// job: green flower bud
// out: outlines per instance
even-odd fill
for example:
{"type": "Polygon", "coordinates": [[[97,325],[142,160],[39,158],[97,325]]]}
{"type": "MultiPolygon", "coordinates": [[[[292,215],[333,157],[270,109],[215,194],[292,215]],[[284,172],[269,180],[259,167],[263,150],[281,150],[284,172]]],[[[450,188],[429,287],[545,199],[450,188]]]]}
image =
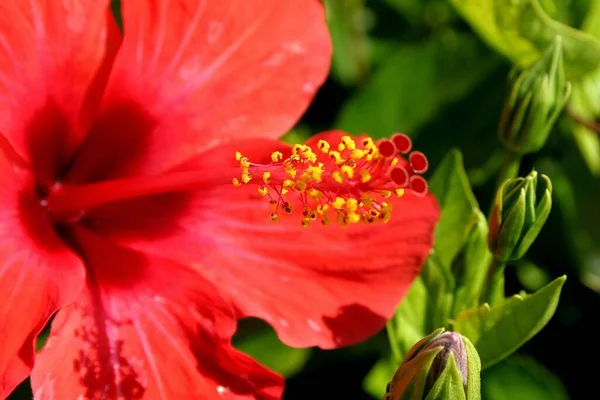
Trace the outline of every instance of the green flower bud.
{"type": "Polygon", "coordinates": [[[552,201],[552,187],[550,179],[542,173],[540,184],[538,186],[538,175],[536,171],[532,171],[527,177],[507,180],[497,191],[495,201],[490,219],[488,238],[489,249],[497,260],[504,262],[516,261],[524,255],[537,237],[547,219],[551,209],[552,201]]]}
{"type": "Polygon", "coordinates": [[[481,399],[480,381],[481,363],[477,352],[474,346],[466,337],[454,332],[445,332],[442,327],[415,344],[406,355],[387,388],[383,400],[440,400],[444,399],[467,400],[477,400],[481,399]]]}
{"type": "Polygon", "coordinates": [[[552,127],[568,101],[571,91],[571,84],[565,80],[562,50],[562,39],[557,35],[545,53],[533,66],[519,74],[514,70],[511,74],[510,80],[512,88],[506,100],[502,117],[499,126],[499,137],[506,148],[515,153],[522,154],[538,151],[545,143],[552,127]]]}

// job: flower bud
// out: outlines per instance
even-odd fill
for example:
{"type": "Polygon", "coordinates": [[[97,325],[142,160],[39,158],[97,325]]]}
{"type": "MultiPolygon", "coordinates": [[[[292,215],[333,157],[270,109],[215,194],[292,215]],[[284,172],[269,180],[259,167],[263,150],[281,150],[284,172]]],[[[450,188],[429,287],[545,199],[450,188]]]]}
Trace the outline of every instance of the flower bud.
{"type": "Polygon", "coordinates": [[[490,250],[498,261],[505,262],[516,261],[524,255],[534,241],[541,230],[549,215],[552,203],[552,187],[550,179],[542,173],[540,185],[538,185],[538,175],[536,171],[532,171],[527,177],[507,180],[497,191],[491,216],[488,237],[488,244],[490,250]]]}
{"type": "Polygon", "coordinates": [[[481,363],[477,352],[473,344],[465,337],[455,332],[445,332],[442,327],[418,342],[410,349],[388,385],[383,400],[440,400],[445,399],[468,400],[481,399],[480,382],[481,363]]]}
{"type": "Polygon", "coordinates": [[[506,148],[515,153],[522,154],[538,151],[545,143],[552,127],[568,101],[571,91],[571,84],[565,80],[562,50],[562,38],[557,36],[541,58],[532,66],[518,75],[514,70],[510,79],[512,88],[506,100],[502,117],[499,126],[499,137],[506,148]]]}

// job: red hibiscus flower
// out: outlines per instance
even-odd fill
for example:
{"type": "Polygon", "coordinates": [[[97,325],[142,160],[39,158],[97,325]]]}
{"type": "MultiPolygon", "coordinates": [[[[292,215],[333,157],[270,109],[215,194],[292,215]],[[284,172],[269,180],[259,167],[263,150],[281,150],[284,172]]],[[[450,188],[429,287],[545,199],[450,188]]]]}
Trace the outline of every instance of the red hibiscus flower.
{"type": "Polygon", "coordinates": [[[356,343],[381,329],[414,279],[431,246],[433,226],[439,215],[433,198],[408,194],[383,200],[401,186],[424,192],[424,181],[415,174],[427,166],[419,153],[407,164],[394,155],[405,145],[403,136],[375,145],[366,139],[357,144],[336,132],[320,137],[341,140],[338,150],[326,149],[334,140],[290,148],[275,140],[296,122],[327,74],[331,49],[321,4],[314,0],[123,0],[123,35],[119,31],[106,3],[89,0],[32,0],[4,2],[0,5],[0,346],[0,399],[30,374],[36,399],[148,399],[279,398],[283,389],[282,379],[230,345],[238,318],[253,316],[268,321],[287,345],[330,348],[356,343]],[[48,342],[40,353],[33,352],[36,336],[55,313],[48,342]],[[283,215],[300,206],[299,217],[283,215]]]}

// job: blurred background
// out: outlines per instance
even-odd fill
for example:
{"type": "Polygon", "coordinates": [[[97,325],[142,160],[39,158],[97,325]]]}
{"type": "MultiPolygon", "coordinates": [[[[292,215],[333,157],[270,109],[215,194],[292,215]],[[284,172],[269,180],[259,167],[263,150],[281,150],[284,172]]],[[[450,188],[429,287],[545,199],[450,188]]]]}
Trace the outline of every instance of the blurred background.
{"type": "MultiPolygon", "coordinates": [[[[503,149],[497,138],[497,127],[507,89],[507,76],[513,65],[511,60],[488,46],[447,0],[325,0],[335,52],[331,74],[302,120],[285,138],[291,141],[301,140],[322,130],[340,128],[352,133],[366,132],[375,137],[385,137],[401,131],[412,137],[415,147],[428,155],[432,171],[447,152],[455,147],[461,150],[470,180],[482,210],[487,210],[492,199],[496,174],[503,160],[503,149]]],[[[596,320],[600,306],[600,195],[599,174],[594,162],[600,153],[594,142],[600,135],[590,129],[587,142],[574,140],[575,123],[567,116],[562,116],[542,151],[524,158],[521,168],[521,177],[533,168],[551,177],[554,187],[553,208],[545,227],[525,259],[507,268],[507,294],[535,291],[560,274],[568,276],[555,316],[545,328],[514,355],[483,373],[483,399],[492,400],[581,399],[595,392],[596,374],[595,360],[600,359],[600,347],[596,346],[596,320]]],[[[370,399],[374,396],[365,390],[364,380],[376,361],[390,350],[384,332],[355,347],[332,351],[313,349],[291,349],[281,344],[268,326],[258,320],[243,320],[234,344],[288,378],[285,399],[370,399]]],[[[539,2],[554,19],[576,28],[582,25],[595,2],[591,0],[548,0],[539,2]]],[[[26,382],[11,396],[11,400],[32,398],[26,382]]],[[[599,89],[589,95],[600,97],[599,89]]]]}

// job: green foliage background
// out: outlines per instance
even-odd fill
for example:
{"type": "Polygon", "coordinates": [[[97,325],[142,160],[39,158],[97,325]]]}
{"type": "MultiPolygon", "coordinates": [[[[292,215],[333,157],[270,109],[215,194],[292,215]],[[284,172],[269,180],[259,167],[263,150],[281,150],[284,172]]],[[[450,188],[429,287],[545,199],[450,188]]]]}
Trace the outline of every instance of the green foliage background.
{"type": "MultiPolygon", "coordinates": [[[[342,128],[351,133],[366,132],[379,138],[401,131],[412,137],[416,148],[428,155],[433,171],[455,147],[462,153],[464,165],[478,203],[485,214],[493,198],[496,175],[503,161],[503,149],[497,138],[497,127],[508,87],[507,76],[514,65],[526,66],[537,59],[554,34],[561,34],[565,40],[565,63],[568,75],[578,90],[587,93],[591,103],[600,100],[600,90],[591,83],[599,61],[595,36],[600,30],[600,21],[594,22],[600,3],[592,0],[552,0],[536,2],[544,14],[527,15],[526,1],[480,0],[328,0],[327,4],[335,54],[331,76],[292,135],[297,138],[331,128],[342,128]],[[572,28],[587,29],[588,34],[572,28]]],[[[585,131],[564,114],[542,150],[523,159],[520,176],[524,176],[534,168],[552,179],[554,204],[548,222],[525,258],[507,268],[507,295],[536,291],[558,276],[568,275],[556,313],[547,326],[512,356],[484,371],[482,379],[483,398],[520,400],[584,398],[593,390],[594,368],[579,367],[583,359],[595,360],[600,351],[594,347],[596,310],[600,307],[600,190],[597,161],[600,157],[597,132],[585,131]]],[[[363,381],[368,371],[390,352],[385,333],[353,348],[327,352],[314,350],[302,370],[289,378],[285,398],[335,398],[368,399],[375,390],[363,381]]],[[[578,107],[578,95],[574,94],[572,106],[592,121],[596,112],[578,107]]],[[[381,383],[390,379],[389,369],[382,369],[381,383]]]]}
{"type": "MultiPolygon", "coordinates": [[[[517,0],[325,0],[335,51],[331,75],[296,128],[287,135],[287,140],[296,141],[323,130],[340,127],[351,133],[366,132],[375,137],[384,137],[398,131],[412,136],[416,148],[427,154],[433,172],[454,147],[459,150],[476,199],[485,214],[493,198],[496,174],[503,160],[503,149],[497,138],[497,127],[507,89],[507,77],[512,65],[526,65],[535,60],[552,34],[561,33],[565,38],[565,58],[568,76],[577,81],[572,106],[581,116],[591,120],[600,113],[600,85],[595,86],[595,72],[600,66],[600,46],[594,39],[600,32],[600,2],[593,0],[550,0],[536,1],[548,19],[527,15],[523,24],[520,5],[530,2],[517,0]]],[[[534,292],[558,276],[568,275],[556,313],[547,326],[515,354],[485,371],[482,378],[483,398],[520,400],[584,398],[594,391],[597,378],[593,367],[582,366],[599,358],[595,326],[600,306],[600,159],[599,134],[584,130],[563,114],[543,150],[524,158],[521,167],[521,177],[534,168],[552,179],[554,204],[549,220],[525,259],[507,268],[507,296],[523,290],[534,292]]],[[[384,332],[355,347],[332,351],[313,349],[291,349],[281,344],[272,330],[259,320],[245,320],[241,324],[234,343],[288,378],[285,399],[327,398],[332,399],[371,399],[373,390],[364,379],[378,361],[389,356],[390,348],[384,332]]],[[[12,400],[32,398],[26,384],[11,396],[12,400]]],[[[380,380],[384,385],[391,377],[382,368],[380,380]]],[[[448,235],[459,234],[449,227],[448,235]]]]}

